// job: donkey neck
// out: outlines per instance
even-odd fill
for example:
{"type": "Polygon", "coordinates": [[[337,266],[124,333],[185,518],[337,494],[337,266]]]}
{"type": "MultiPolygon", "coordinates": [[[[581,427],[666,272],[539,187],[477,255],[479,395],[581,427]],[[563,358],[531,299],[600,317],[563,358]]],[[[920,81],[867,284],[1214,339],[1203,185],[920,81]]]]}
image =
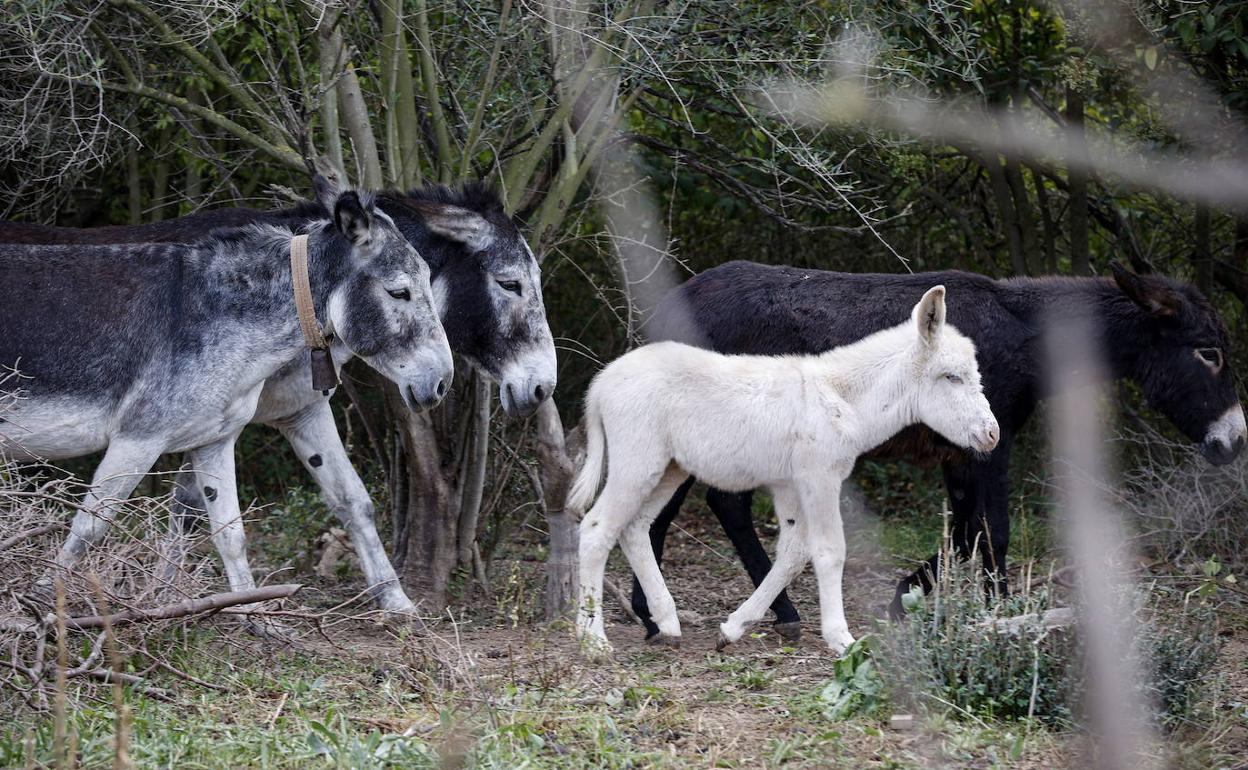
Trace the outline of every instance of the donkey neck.
{"type": "MultiPolygon", "coordinates": [[[[246,329],[247,345],[257,353],[296,356],[306,345],[299,327],[290,262],[290,232],[282,229],[248,229],[219,237],[201,256],[205,307],[209,314],[230,319],[246,329]]],[[[308,254],[309,280],[316,316],[322,324],[326,323],[330,298],[350,274],[352,262],[349,243],[326,227],[313,227],[309,234],[308,254]]]]}
{"type": "Polygon", "coordinates": [[[852,344],[836,348],[814,357],[811,370],[819,384],[833,389],[838,397],[850,405],[856,417],[854,450],[859,454],[877,446],[906,427],[918,421],[913,387],[907,387],[916,370],[914,360],[916,353],[915,330],[911,321],[877,332],[852,344]]]}
{"type": "Polygon", "coordinates": [[[1110,278],[1066,277],[1005,280],[1008,300],[1014,313],[1026,322],[1032,333],[1026,347],[1041,392],[1049,392],[1050,384],[1042,380],[1047,367],[1044,337],[1048,325],[1055,320],[1084,319],[1091,336],[1087,341],[1091,350],[1106,363],[1104,374],[1112,379],[1135,376],[1138,360],[1151,335],[1151,316],[1126,296],[1110,278]]]}

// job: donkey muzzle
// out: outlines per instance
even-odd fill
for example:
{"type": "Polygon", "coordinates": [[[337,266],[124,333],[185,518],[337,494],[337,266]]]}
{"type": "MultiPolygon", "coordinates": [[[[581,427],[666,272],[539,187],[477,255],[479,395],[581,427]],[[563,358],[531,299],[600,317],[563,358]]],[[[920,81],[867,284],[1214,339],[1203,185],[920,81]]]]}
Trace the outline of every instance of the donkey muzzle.
{"type": "Polygon", "coordinates": [[[1201,446],[1201,451],[1206,460],[1213,465],[1218,466],[1230,463],[1238,456],[1248,439],[1248,432],[1242,407],[1238,403],[1225,412],[1209,426],[1201,446]]]}
{"type": "Polygon", "coordinates": [[[400,389],[406,405],[414,411],[422,411],[433,408],[439,403],[449,390],[450,376],[445,376],[440,373],[431,373],[423,377],[410,380],[400,389]]]}

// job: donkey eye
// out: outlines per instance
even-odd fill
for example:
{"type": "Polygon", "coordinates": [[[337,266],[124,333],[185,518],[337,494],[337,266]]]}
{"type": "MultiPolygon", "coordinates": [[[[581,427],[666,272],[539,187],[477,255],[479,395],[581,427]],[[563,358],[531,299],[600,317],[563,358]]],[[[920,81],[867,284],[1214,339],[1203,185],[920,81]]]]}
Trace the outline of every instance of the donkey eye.
{"type": "Polygon", "coordinates": [[[519,281],[511,280],[500,280],[495,282],[506,291],[519,295],[521,294],[521,285],[519,281]]]}
{"type": "Polygon", "coordinates": [[[1215,369],[1220,369],[1223,364],[1223,358],[1221,350],[1217,348],[1204,348],[1196,350],[1196,355],[1205,363],[1215,369]]]}
{"type": "Polygon", "coordinates": [[[963,383],[963,378],[955,374],[950,373],[945,375],[945,379],[947,379],[951,384],[959,385],[963,383]]]}
{"type": "Polygon", "coordinates": [[[411,297],[410,290],[406,288],[398,290],[387,290],[389,295],[397,300],[410,301],[411,297]]]}

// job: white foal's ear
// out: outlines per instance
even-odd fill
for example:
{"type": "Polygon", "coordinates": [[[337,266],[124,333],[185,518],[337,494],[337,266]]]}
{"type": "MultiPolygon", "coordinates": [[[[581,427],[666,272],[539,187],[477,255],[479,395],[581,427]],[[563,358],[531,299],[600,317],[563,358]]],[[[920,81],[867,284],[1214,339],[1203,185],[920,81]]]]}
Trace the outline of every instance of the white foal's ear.
{"type": "Polygon", "coordinates": [[[494,239],[494,227],[486,218],[475,212],[458,206],[438,204],[420,207],[426,225],[433,232],[441,236],[465,244],[471,251],[481,251],[488,247],[494,239]]]}
{"type": "Polygon", "coordinates": [[[923,296],[912,312],[912,318],[917,325],[920,338],[926,345],[934,345],[939,341],[941,332],[945,323],[946,314],[945,297],[945,288],[942,284],[928,290],[923,296]]]}

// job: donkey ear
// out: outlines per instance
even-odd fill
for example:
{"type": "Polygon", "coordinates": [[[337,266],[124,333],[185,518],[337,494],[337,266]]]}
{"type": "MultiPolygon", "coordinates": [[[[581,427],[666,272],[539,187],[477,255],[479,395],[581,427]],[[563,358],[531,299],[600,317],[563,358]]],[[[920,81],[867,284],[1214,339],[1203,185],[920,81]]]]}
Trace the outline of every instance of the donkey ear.
{"type": "Polygon", "coordinates": [[[462,243],[473,251],[483,251],[494,241],[494,227],[485,217],[468,209],[451,205],[437,205],[421,209],[426,226],[437,235],[462,243]]]}
{"type": "Polygon", "coordinates": [[[1143,276],[1133,273],[1117,261],[1112,261],[1110,267],[1114,281],[1124,294],[1139,306],[1151,314],[1160,317],[1175,317],[1182,307],[1182,297],[1160,279],[1150,276],[1143,276]]]}
{"type": "Polygon", "coordinates": [[[945,287],[940,284],[928,290],[923,296],[912,312],[912,318],[917,326],[920,338],[927,345],[934,345],[938,342],[945,323],[946,314],[945,297],[945,287]]]}
{"type": "Polygon", "coordinates": [[[332,176],[318,172],[313,175],[312,182],[314,198],[319,203],[327,210],[332,210],[341,191],[340,181],[332,176]]]}
{"type": "Polygon", "coordinates": [[[359,196],[353,189],[337,196],[333,209],[333,219],[336,229],[349,240],[358,246],[368,242],[373,221],[371,206],[365,207],[359,196]]]}

